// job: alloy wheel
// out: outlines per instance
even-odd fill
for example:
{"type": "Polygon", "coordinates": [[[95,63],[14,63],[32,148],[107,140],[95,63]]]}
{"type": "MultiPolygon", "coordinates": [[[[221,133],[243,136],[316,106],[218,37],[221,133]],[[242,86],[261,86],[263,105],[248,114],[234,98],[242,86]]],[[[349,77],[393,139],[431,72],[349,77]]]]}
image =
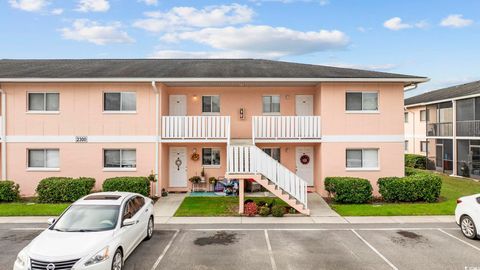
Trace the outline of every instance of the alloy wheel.
{"type": "Polygon", "coordinates": [[[147,237],[150,238],[152,237],[153,233],[153,226],[154,228],[153,220],[154,219],[150,218],[148,224],[147,235],[148,233],[147,237]]]}
{"type": "Polygon", "coordinates": [[[462,217],[461,226],[462,232],[466,237],[471,238],[475,238],[476,236],[476,231],[475,226],[472,220],[468,217],[464,217],[463,219],[462,217]]]}
{"type": "Polygon", "coordinates": [[[120,251],[117,251],[114,256],[112,266],[112,270],[121,270],[123,265],[123,260],[122,255],[120,251]]]}

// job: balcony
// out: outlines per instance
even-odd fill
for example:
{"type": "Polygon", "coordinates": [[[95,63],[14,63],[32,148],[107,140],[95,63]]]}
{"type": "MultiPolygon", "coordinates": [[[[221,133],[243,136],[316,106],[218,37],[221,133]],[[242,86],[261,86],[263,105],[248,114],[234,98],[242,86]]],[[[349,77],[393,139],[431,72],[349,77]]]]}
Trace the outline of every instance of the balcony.
{"type": "Polygon", "coordinates": [[[299,141],[311,142],[320,141],[321,137],[321,125],[320,116],[253,116],[252,131],[254,141],[263,142],[267,142],[271,141],[276,142],[301,142],[299,141]]]}
{"type": "Polygon", "coordinates": [[[449,137],[453,136],[453,123],[451,122],[445,122],[441,123],[429,123],[427,126],[427,137],[449,137]]]}
{"type": "Polygon", "coordinates": [[[227,142],[230,138],[230,116],[162,116],[162,130],[161,134],[163,142],[202,142],[206,141],[215,142],[227,142]]]}
{"type": "Polygon", "coordinates": [[[456,135],[459,136],[477,137],[480,136],[480,120],[468,120],[464,121],[457,121],[457,126],[456,135]]]}

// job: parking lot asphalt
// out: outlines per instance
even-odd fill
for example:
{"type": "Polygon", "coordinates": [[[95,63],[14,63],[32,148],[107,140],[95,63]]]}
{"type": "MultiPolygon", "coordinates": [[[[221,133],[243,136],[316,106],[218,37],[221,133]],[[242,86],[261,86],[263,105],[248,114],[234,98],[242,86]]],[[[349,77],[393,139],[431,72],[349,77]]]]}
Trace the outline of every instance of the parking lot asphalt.
{"type": "MultiPolygon", "coordinates": [[[[465,239],[455,224],[377,224],[309,225],[223,225],[157,226],[153,238],[149,241],[143,242],[128,259],[125,264],[125,269],[160,269],[164,270],[193,269],[197,270],[218,269],[255,269],[277,270],[306,269],[480,269],[480,241],[465,239]]],[[[45,228],[45,224],[2,224],[0,228],[0,269],[11,269],[17,253],[45,228]]]]}

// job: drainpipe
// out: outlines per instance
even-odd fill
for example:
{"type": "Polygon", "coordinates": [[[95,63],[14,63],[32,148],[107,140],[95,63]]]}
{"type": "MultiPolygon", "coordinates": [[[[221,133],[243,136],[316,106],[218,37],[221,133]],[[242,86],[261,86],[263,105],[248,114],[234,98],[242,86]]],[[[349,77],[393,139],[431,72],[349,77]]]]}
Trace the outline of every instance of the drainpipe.
{"type": "Polygon", "coordinates": [[[1,166],[2,172],[1,176],[2,180],[6,180],[7,178],[7,169],[6,164],[7,160],[6,159],[7,155],[6,142],[6,93],[0,87],[1,109],[2,120],[1,127],[2,130],[1,135],[1,166]]]}
{"type": "Polygon", "coordinates": [[[155,190],[155,194],[158,198],[159,184],[159,91],[156,85],[156,81],[152,81],[152,88],[155,94],[155,130],[156,134],[155,139],[155,174],[157,179],[156,184],[155,190]]]}

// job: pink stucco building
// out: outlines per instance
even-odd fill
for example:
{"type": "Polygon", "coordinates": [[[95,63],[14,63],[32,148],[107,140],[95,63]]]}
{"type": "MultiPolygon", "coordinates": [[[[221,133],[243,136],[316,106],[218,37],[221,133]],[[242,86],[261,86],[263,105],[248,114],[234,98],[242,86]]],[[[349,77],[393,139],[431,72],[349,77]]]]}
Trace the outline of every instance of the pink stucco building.
{"type": "Polygon", "coordinates": [[[153,59],[147,60],[0,60],[1,118],[1,174],[3,179],[11,179],[20,184],[22,195],[32,195],[39,180],[49,176],[88,176],[96,178],[98,189],[104,179],[115,176],[138,175],[146,176],[153,171],[158,177],[156,194],[163,188],[170,191],[188,191],[191,187],[188,178],[200,174],[204,167],[206,177],[252,178],[283,193],[302,209],[307,209],[306,192],[310,190],[325,195],[323,181],[326,176],[357,176],[369,179],[376,190],[376,180],[381,176],[403,176],[404,130],[403,87],[427,81],[425,77],[254,59],[222,60],[203,60],[153,59]]]}

